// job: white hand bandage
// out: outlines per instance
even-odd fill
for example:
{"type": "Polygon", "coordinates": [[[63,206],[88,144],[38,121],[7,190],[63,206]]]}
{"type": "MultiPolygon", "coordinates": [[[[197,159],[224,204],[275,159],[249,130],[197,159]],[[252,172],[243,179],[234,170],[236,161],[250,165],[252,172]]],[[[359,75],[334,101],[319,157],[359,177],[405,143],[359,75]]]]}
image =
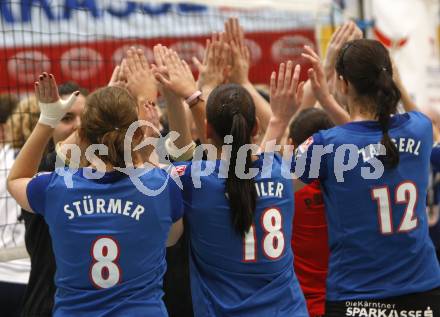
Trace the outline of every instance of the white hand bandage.
{"type": "Polygon", "coordinates": [[[49,103],[45,103],[39,102],[40,114],[39,123],[50,126],[50,127],[55,128],[56,126],[61,120],[67,111],[71,108],[77,97],[77,94],[74,93],[66,100],[59,99],[57,102],[49,103]]]}

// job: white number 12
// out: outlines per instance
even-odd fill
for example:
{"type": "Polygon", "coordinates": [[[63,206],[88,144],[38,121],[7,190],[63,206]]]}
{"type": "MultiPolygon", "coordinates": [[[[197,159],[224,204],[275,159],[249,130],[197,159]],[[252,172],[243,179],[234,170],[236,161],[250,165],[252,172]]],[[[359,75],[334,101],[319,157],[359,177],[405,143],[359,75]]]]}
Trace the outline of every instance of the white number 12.
{"type": "MultiPolygon", "coordinates": [[[[418,220],[414,213],[417,202],[417,190],[416,185],[412,182],[408,181],[401,183],[396,187],[395,196],[395,204],[407,204],[404,215],[398,228],[397,232],[401,233],[410,231],[416,228],[418,224],[418,220]]],[[[388,185],[382,187],[374,188],[372,191],[372,199],[377,201],[378,207],[378,216],[381,233],[385,235],[393,234],[393,222],[390,193],[388,185]]]]}

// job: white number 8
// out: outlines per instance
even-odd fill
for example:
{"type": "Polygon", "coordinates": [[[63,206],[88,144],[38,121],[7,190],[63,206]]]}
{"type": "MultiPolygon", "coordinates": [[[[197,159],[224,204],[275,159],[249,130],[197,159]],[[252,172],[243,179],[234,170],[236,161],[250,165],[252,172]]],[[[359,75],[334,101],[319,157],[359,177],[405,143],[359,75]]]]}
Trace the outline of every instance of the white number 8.
{"type": "Polygon", "coordinates": [[[263,239],[263,251],[266,256],[271,259],[276,259],[280,257],[283,252],[284,248],[284,236],[282,230],[282,217],[280,211],[273,208],[266,211],[262,216],[261,220],[263,224],[263,228],[266,233],[263,239]]]}
{"type": "Polygon", "coordinates": [[[119,248],[117,242],[112,237],[104,236],[105,237],[100,237],[93,243],[91,252],[93,259],[93,263],[90,269],[90,277],[94,285],[98,288],[109,288],[119,283],[121,276],[121,272],[119,267],[116,262],[119,256],[119,248]]]}

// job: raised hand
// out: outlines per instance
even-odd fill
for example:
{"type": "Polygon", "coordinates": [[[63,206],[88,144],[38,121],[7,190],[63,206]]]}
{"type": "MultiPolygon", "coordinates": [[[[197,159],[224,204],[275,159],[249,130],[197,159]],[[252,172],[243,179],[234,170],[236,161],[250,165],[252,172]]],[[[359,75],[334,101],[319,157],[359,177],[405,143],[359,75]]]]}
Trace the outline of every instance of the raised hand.
{"type": "Polygon", "coordinates": [[[300,65],[293,66],[293,62],[289,61],[287,64],[281,63],[279,67],[278,76],[276,72],[272,73],[270,81],[270,104],[272,112],[269,123],[260,146],[261,149],[265,151],[274,151],[274,149],[266,145],[273,145],[273,140],[277,145],[280,142],[292,117],[299,107],[302,99],[304,83],[299,81],[300,71],[300,65]]]}
{"type": "Polygon", "coordinates": [[[241,26],[240,26],[238,18],[234,17],[230,17],[225,23],[225,31],[226,41],[229,42],[235,41],[233,42],[239,43],[244,41],[244,32],[241,26]]]}
{"type": "MultiPolygon", "coordinates": [[[[342,108],[332,95],[330,91],[328,82],[322,65],[319,56],[309,47],[305,45],[305,49],[307,53],[303,53],[302,56],[308,60],[312,64],[312,68],[308,69],[308,75],[310,80],[311,88],[315,97],[326,111],[332,120],[336,124],[344,124],[350,121],[350,117],[348,113],[342,108]]],[[[332,80],[337,80],[334,75],[332,80]]],[[[331,85],[335,85],[334,81],[331,85]]]]}
{"type": "Polygon", "coordinates": [[[362,38],[363,34],[359,27],[352,21],[348,21],[341,26],[336,30],[332,36],[328,47],[324,64],[324,68],[327,79],[334,74],[335,68],[336,60],[340,50],[346,42],[353,40],[362,38]]]}
{"type": "Polygon", "coordinates": [[[155,64],[153,68],[153,72],[155,71],[166,72],[165,62],[164,61],[166,53],[167,55],[168,49],[167,47],[160,44],[158,44],[154,46],[153,50],[155,62],[155,64]]]}
{"type": "Polygon", "coordinates": [[[229,62],[228,62],[230,55],[230,47],[224,40],[224,35],[213,35],[212,40],[207,40],[204,58],[202,63],[194,56],[193,61],[199,72],[199,77],[197,83],[198,88],[201,90],[212,90],[224,82],[226,78],[225,74],[228,68],[229,62]]]}
{"type": "Polygon", "coordinates": [[[45,72],[39,76],[39,80],[35,84],[35,94],[37,98],[40,103],[52,103],[57,102],[60,98],[58,90],[54,76],[51,74],[49,75],[45,72]]]}
{"type": "Polygon", "coordinates": [[[236,83],[242,85],[249,83],[250,56],[249,49],[245,46],[243,42],[236,43],[235,41],[231,42],[232,54],[232,63],[229,78],[229,82],[236,83]]]}
{"type": "MultiPolygon", "coordinates": [[[[185,113],[184,100],[193,95],[197,88],[196,83],[189,67],[186,62],[182,61],[176,53],[159,44],[154,47],[154,52],[156,65],[153,68],[153,72],[159,83],[160,90],[165,100],[168,111],[168,119],[170,131],[174,131],[178,132],[179,136],[173,140],[174,144],[179,148],[184,148],[192,142],[191,135],[185,113]]],[[[204,117],[203,122],[204,125],[204,117]]]]}
{"type": "Polygon", "coordinates": [[[317,100],[324,106],[331,95],[330,92],[324,70],[321,62],[319,57],[309,46],[305,46],[306,53],[302,53],[302,56],[308,60],[312,64],[312,68],[308,69],[308,74],[313,92],[317,100]]]}
{"type": "Polygon", "coordinates": [[[197,86],[189,65],[184,61],[180,59],[177,53],[162,46],[162,47],[157,49],[158,58],[156,62],[158,65],[153,71],[155,77],[165,89],[168,89],[181,98],[186,99],[192,95],[197,90],[197,86]]]}
{"type": "Polygon", "coordinates": [[[272,73],[270,81],[270,103],[272,111],[272,120],[288,123],[301,104],[304,82],[299,82],[301,68],[299,64],[294,67],[292,61],[289,61],[286,66],[283,62],[279,65],[278,78],[276,72],[272,73]]]}
{"type": "Polygon", "coordinates": [[[108,86],[113,87],[119,87],[128,89],[127,88],[127,80],[126,76],[127,72],[126,59],[124,58],[121,63],[121,64],[116,66],[113,71],[111,78],[108,84],[108,86]]]}
{"type": "Polygon", "coordinates": [[[79,94],[79,91],[74,92],[67,100],[60,99],[56,82],[54,76],[45,72],[39,76],[39,80],[35,84],[35,94],[39,104],[40,110],[40,114],[39,123],[55,128],[64,116],[67,111],[71,108],[76,99],[79,94]]]}
{"type": "Polygon", "coordinates": [[[250,55],[249,50],[245,44],[244,37],[244,32],[240,25],[237,18],[229,18],[225,25],[225,37],[226,41],[230,44],[232,53],[231,56],[231,64],[229,78],[228,78],[230,82],[239,84],[243,85],[249,83],[250,55]]]}
{"type": "Polygon", "coordinates": [[[143,50],[132,47],[126,53],[126,68],[127,84],[127,88],[138,100],[142,100],[156,101],[157,95],[157,85],[154,77],[151,71],[148,63],[145,57],[143,50]]]}

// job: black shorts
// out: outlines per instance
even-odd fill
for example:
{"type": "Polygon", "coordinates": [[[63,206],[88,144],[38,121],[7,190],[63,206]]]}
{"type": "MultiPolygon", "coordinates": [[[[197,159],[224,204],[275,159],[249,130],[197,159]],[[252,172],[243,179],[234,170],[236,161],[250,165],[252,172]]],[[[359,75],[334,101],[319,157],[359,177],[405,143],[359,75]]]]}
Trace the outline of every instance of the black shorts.
{"type": "Polygon", "coordinates": [[[382,299],[357,300],[337,301],[326,302],[326,317],[360,317],[364,316],[371,317],[436,317],[440,316],[440,287],[430,291],[382,299]]]}

